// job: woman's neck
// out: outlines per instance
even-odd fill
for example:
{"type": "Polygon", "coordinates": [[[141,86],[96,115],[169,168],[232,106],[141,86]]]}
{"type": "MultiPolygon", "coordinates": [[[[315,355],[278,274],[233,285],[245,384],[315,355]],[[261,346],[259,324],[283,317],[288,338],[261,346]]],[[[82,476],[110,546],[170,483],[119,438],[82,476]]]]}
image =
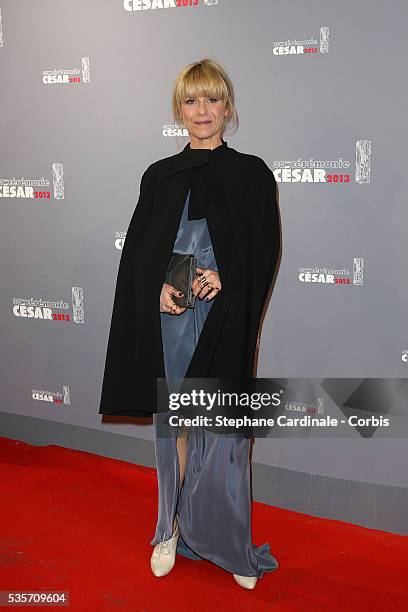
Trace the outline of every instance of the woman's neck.
{"type": "Polygon", "coordinates": [[[213,139],[209,138],[205,139],[201,139],[194,137],[190,137],[190,149],[208,149],[212,150],[223,144],[223,139],[218,136],[213,139]]]}

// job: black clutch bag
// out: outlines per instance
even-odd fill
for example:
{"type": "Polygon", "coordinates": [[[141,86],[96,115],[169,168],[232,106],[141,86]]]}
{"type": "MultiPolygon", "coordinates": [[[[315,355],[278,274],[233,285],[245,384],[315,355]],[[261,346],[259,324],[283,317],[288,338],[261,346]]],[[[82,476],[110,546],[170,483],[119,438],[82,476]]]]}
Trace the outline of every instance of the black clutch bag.
{"type": "Polygon", "coordinates": [[[194,308],[195,304],[195,297],[193,294],[191,286],[196,274],[197,261],[195,256],[191,254],[186,254],[174,252],[173,253],[166,273],[165,282],[173,286],[179,291],[184,292],[182,297],[171,296],[176,305],[181,307],[194,308]]]}

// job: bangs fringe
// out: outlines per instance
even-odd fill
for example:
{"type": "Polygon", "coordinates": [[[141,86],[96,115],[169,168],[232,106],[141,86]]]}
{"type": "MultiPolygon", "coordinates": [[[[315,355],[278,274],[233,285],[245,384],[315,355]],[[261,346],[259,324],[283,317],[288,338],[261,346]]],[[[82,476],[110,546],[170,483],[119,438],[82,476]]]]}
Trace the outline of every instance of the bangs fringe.
{"type": "Polygon", "coordinates": [[[205,66],[198,64],[188,71],[179,84],[178,92],[176,92],[179,101],[190,98],[203,97],[212,97],[224,100],[228,99],[228,92],[225,84],[218,73],[212,70],[209,66],[205,66]]]}

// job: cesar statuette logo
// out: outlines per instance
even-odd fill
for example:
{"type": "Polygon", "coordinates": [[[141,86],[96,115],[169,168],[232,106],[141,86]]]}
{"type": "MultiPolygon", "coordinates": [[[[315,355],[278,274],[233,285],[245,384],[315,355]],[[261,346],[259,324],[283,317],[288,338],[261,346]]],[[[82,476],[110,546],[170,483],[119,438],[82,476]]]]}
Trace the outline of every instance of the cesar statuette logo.
{"type": "Polygon", "coordinates": [[[72,68],[55,68],[51,70],[42,70],[42,82],[46,85],[64,85],[84,83],[86,84],[90,82],[90,62],[89,57],[82,57],[82,62],[81,69],[76,67],[72,68]]]}
{"type": "Polygon", "coordinates": [[[371,180],[371,161],[372,145],[371,140],[365,139],[360,139],[355,141],[355,164],[354,173],[352,170],[352,162],[340,156],[336,159],[329,160],[325,159],[313,159],[315,158],[304,159],[300,158],[292,160],[274,160],[272,167],[276,181],[282,183],[327,183],[331,185],[349,185],[355,182],[359,184],[368,184],[371,180]]]}
{"type": "Polygon", "coordinates": [[[71,305],[67,302],[63,300],[52,300],[40,298],[22,298],[16,297],[12,298],[12,312],[15,317],[51,321],[80,323],[84,323],[84,293],[82,288],[78,287],[71,287],[71,305]]]}
{"type": "Polygon", "coordinates": [[[0,178],[0,198],[15,199],[26,199],[47,200],[52,198],[58,200],[64,200],[64,170],[62,162],[53,162],[51,166],[52,179],[45,177],[28,179],[23,177],[17,178],[0,178]]]}
{"type": "Polygon", "coordinates": [[[309,39],[300,40],[294,39],[295,40],[277,41],[274,42],[272,51],[275,56],[296,55],[311,55],[320,53],[324,54],[329,52],[329,26],[321,26],[319,33],[319,47],[317,38],[310,37],[309,39]]]}

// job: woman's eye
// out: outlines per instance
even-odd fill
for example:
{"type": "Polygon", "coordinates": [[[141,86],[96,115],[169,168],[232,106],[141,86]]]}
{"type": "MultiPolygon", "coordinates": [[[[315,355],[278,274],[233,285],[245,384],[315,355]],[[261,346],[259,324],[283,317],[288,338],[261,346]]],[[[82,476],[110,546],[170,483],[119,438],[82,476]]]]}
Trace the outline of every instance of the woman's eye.
{"type": "MultiPolygon", "coordinates": [[[[194,102],[197,100],[195,99],[188,99],[184,102],[187,104],[189,104],[190,102],[194,102]]],[[[216,98],[208,98],[208,100],[216,102],[219,100],[216,98]]]]}

